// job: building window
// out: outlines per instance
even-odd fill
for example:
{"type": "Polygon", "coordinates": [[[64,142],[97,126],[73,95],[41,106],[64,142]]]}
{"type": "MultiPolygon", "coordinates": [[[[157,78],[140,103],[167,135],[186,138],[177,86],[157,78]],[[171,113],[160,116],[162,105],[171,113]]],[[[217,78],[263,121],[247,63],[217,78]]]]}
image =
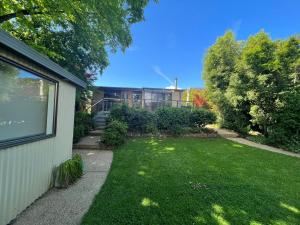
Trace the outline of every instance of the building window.
{"type": "Polygon", "coordinates": [[[57,83],[34,73],[9,63],[0,60],[0,147],[8,143],[15,143],[53,135],[55,131],[56,92],[57,87],[57,83]]]}
{"type": "Polygon", "coordinates": [[[124,91],[126,92],[121,92],[121,99],[124,100],[128,100],[129,96],[128,92],[124,91]]]}
{"type": "Polygon", "coordinates": [[[133,92],[132,95],[132,103],[134,107],[138,107],[138,108],[142,107],[142,93],[140,92],[133,92]]]}
{"type": "Polygon", "coordinates": [[[142,99],[142,94],[139,92],[133,92],[132,94],[133,102],[140,102],[142,99]]]}
{"type": "Polygon", "coordinates": [[[113,90],[108,90],[104,92],[104,98],[115,98],[120,99],[121,97],[121,91],[113,90]]]}
{"type": "Polygon", "coordinates": [[[165,96],[165,100],[168,101],[172,101],[172,93],[166,93],[165,96]]]}

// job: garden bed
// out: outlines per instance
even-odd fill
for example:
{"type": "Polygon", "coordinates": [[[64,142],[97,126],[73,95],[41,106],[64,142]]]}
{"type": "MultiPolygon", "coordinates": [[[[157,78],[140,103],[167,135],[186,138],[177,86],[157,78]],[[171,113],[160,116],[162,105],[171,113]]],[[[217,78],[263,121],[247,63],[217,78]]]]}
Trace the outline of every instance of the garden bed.
{"type": "MultiPolygon", "coordinates": [[[[204,138],[216,138],[220,136],[215,132],[213,131],[209,132],[193,133],[187,133],[179,135],[182,137],[187,137],[204,138]]],[[[170,134],[163,133],[155,134],[148,134],[132,132],[128,132],[127,135],[129,137],[150,137],[161,138],[174,137],[174,135],[170,134]]]]}
{"type": "Polygon", "coordinates": [[[205,128],[205,125],[216,122],[216,117],[214,113],[205,108],[175,108],[169,107],[159,108],[153,112],[141,109],[131,108],[126,105],[121,105],[112,109],[108,120],[108,124],[103,135],[103,143],[110,146],[119,146],[125,142],[126,137],[189,137],[208,138],[217,137],[217,134],[212,130],[205,128]]]}

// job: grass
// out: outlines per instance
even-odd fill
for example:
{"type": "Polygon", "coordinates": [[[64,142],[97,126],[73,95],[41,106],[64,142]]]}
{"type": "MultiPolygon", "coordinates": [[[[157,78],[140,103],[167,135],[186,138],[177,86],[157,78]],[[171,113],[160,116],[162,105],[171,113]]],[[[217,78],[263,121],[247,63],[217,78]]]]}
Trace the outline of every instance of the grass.
{"type": "Polygon", "coordinates": [[[112,167],[105,184],[95,198],[91,207],[83,219],[82,225],[115,224],[171,225],[201,224],[220,225],[264,225],[268,224],[281,225],[300,225],[300,159],[260,150],[242,145],[223,139],[170,138],[161,140],[157,139],[142,138],[129,141],[115,152],[112,167]]]}

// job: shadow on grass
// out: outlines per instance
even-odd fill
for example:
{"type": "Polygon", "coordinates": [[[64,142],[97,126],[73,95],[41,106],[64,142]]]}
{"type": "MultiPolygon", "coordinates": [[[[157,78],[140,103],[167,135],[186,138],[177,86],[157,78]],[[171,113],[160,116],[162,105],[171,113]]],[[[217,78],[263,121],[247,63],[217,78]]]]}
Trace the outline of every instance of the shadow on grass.
{"type": "MultiPolygon", "coordinates": [[[[254,168],[255,163],[262,163],[265,159],[260,156],[255,151],[245,152],[243,145],[236,146],[224,139],[206,140],[169,138],[164,140],[154,139],[137,139],[129,143],[116,153],[111,171],[103,188],[96,198],[91,208],[85,217],[82,224],[198,224],[229,225],[242,224],[259,225],[272,224],[293,225],[300,224],[300,209],[299,194],[300,183],[298,177],[283,178],[284,173],[270,173],[270,169],[265,171],[260,167],[254,168]],[[288,182],[293,188],[282,185],[283,181],[288,182]],[[248,156],[248,160],[243,158],[244,154],[248,156]],[[249,167],[255,171],[249,172],[249,167]]],[[[279,168],[284,165],[279,159],[273,163],[279,168]]],[[[273,165],[266,164],[265,167],[272,167],[273,165]]],[[[299,167],[291,169],[300,169],[299,167]]]]}

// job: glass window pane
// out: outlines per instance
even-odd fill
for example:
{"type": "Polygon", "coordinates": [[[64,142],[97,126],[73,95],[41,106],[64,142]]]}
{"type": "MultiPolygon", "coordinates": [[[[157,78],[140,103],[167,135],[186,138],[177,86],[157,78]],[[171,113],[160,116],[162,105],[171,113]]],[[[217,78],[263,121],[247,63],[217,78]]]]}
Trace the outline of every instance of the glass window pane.
{"type": "Polygon", "coordinates": [[[53,121],[55,101],[55,83],[42,78],[24,70],[18,68],[10,64],[0,61],[0,141],[2,141],[36,135],[47,134],[53,134],[53,121]]]}

